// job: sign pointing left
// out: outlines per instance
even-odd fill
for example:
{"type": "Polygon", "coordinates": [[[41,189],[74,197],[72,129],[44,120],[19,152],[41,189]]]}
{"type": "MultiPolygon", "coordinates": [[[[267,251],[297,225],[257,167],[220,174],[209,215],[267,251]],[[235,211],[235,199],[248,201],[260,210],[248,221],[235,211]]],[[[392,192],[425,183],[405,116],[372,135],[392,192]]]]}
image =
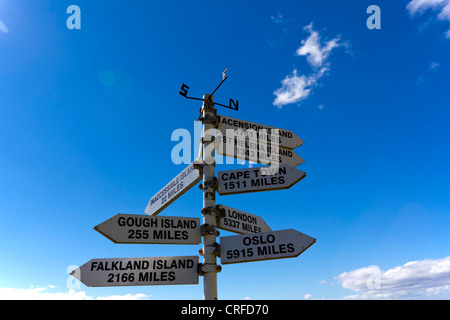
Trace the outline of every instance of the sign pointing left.
{"type": "Polygon", "coordinates": [[[198,256],[180,256],[176,257],[160,257],[138,258],[119,258],[93,259],[77,269],[71,272],[71,275],[89,287],[131,286],[158,285],[198,284],[198,275],[197,268],[199,259],[198,256]]]}
{"type": "Polygon", "coordinates": [[[157,215],[167,207],[195,185],[202,180],[202,176],[200,170],[195,168],[194,163],[195,165],[196,161],[194,161],[171,181],[157,193],[151,198],[145,210],[145,213],[151,215],[157,215]]]}
{"type": "Polygon", "coordinates": [[[199,244],[201,241],[200,222],[200,218],[165,217],[142,215],[118,214],[93,228],[98,232],[115,243],[126,244],[199,244]]]}

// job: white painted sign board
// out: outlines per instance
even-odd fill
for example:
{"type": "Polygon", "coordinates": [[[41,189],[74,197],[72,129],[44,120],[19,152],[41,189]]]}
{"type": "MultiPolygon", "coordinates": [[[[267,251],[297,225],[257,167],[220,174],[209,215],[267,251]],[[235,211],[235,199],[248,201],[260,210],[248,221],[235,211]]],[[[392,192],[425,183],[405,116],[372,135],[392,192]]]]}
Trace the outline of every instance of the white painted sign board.
{"type": "Polygon", "coordinates": [[[221,264],[241,263],[246,262],[277,259],[297,257],[315,243],[316,239],[292,229],[275,231],[262,233],[223,237],[220,240],[220,248],[221,264]]]}
{"type": "Polygon", "coordinates": [[[222,171],[218,173],[218,193],[221,195],[226,195],[253,192],[288,189],[306,176],[305,172],[296,169],[285,165],[281,165],[278,167],[264,167],[241,169],[236,170],[222,171]]]}
{"type": "Polygon", "coordinates": [[[170,182],[163,188],[151,198],[145,210],[145,213],[151,215],[157,215],[182,195],[190,189],[195,185],[202,180],[202,176],[200,170],[194,168],[194,163],[192,163],[186,168],[170,182]]]}
{"type": "Polygon", "coordinates": [[[139,215],[119,214],[93,228],[98,232],[115,243],[128,244],[199,244],[201,241],[200,222],[200,218],[193,218],[139,215]]]}
{"type": "Polygon", "coordinates": [[[258,233],[272,231],[272,230],[267,224],[264,219],[259,216],[255,215],[223,205],[218,205],[218,209],[223,211],[225,215],[220,219],[217,227],[223,230],[239,233],[239,234],[258,233]]]}
{"type": "Polygon", "coordinates": [[[134,286],[163,285],[198,284],[198,277],[197,268],[199,260],[198,256],[180,256],[176,257],[158,257],[136,258],[121,258],[93,259],[70,273],[88,287],[134,286]]]}
{"type": "Polygon", "coordinates": [[[231,130],[235,135],[243,137],[248,136],[250,140],[264,140],[270,143],[274,142],[279,144],[279,146],[291,149],[296,148],[304,144],[304,141],[291,131],[247,121],[224,116],[220,116],[218,128],[223,136],[227,136],[227,130],[231,130]]]}
{"type": "Polygon", "coordinates": [[[256,141],[246,141],[245,139],[226,136],[218,135],[217,139],[217,153],[221,155],[268,165],[274,164],[287,165],[291,167],[296,167],[304,163],[304,161],[294,150],[267,144],[256,141]]]}

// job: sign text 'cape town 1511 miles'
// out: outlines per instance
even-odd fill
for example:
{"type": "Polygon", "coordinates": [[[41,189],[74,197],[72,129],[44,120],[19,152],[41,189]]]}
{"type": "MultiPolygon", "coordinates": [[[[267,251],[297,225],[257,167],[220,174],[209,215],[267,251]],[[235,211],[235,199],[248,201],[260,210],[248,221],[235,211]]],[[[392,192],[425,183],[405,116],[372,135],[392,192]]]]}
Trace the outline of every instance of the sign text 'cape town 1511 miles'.
{"type": "Polygon", "coordinates": [[[94,227],[94,229],[115,243],[128,244],[199,244],[201,241],[200,222],[200,218],[168,217],[141,215],[119,214],[94,227]]]}
{"type": "Polygon", "coordinates": [[[240,263],[245,262],[276,259],[297,257],[299,255],[315,243],[316,239],[292,229],[287,230],[273,231],[269,232],[234,236],[222,237],[220,241],[220,254],[222,264],[240,263]]]}
{"type": "Polygon", "coordinates": [[[145,210],[145,213],[151,215],[157,215],[186,192],[200,181],[202,177],[200,170],[194,168],[194,161],[163,188],[151,198],[145,210]]]}
{"type": "Polygon", "coordinates": [[[88,287],[132,286],[163,285],[198,284],[198,274],[197,269],[199,260],[198,256],[180,256],[176,257],[158,257],[136,258],[121,258],[93,259],[70,273],[88,287]]]}
{"type": "Polygon", "coordinates": [[[225,195],[252,192],[287,189],[294,185],[306,176],[305,172],[296,169],[285,165],[279,165],[281,166],[250,168],[218,172],[218,193],[221,195],[225,195]]]}

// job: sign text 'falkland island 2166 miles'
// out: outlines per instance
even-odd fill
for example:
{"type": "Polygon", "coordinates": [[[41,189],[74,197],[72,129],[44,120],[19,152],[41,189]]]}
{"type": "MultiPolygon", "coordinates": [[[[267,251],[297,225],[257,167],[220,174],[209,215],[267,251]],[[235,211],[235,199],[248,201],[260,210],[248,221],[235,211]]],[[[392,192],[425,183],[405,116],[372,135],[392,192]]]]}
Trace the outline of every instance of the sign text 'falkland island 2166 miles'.
{"type": "Polygon", "coordinates": [[[201,241],[200,222],[200,218],[168,217],[141,215],[119,214],[93,228],[98,232],[115,243],[126,244],[199,244],[201,241]]]}
{"type": "Polygon", "coordinates": [[[220,241],[220,255],[222,264],[226,264],[247,262],[297,257],[317,241],[315,239],[293,229],[287,230],[273,231],[269,232],[234,236],[222,237],[220,241]]]}
{"type": "Polygon", "coordinates": [[[199,182],[201,181],[202,177],[200,170],[196,169],[194,166],[195,161],[194,161],[170,182],[163,188],[152,197],[149,202],[145,210],[145,213],[151,215],[157,215],[186,192],[199,182]]]}
{"type": "Polygon", "coordinates": [[[87,286],[92,287],[129,286],[164,285],[199,284],[197,268],[199,260],[198,256],[179,256],[177,257],[158,257],[136,258],[121,258],[93,259],[77,269],[71,272],[71,275],[87,286]]]}
{"type": "Polygon", "coordinates": [[[297,169],[284,165],[279,165],[281,166],[251,168],[226,171],[222,171],[218,173],[218,193],[221,195],[227,195],[251,192],[288,189],[306,176],[306,173],[297,169]]]}

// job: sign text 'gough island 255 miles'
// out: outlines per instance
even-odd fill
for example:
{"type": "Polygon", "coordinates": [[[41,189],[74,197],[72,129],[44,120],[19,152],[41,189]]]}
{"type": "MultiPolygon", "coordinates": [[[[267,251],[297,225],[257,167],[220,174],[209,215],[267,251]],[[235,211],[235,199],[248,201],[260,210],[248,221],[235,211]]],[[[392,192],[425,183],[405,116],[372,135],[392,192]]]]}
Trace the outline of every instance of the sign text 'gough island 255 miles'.
{"type": "Polygon", "coordinates": [[[200,218],[171,217],[163,216],[133,215],[127,214],[119,214],[94,227],[94,229],[115,243],[128,244],[199,244],[201,241],[200,222],[200,218]]]}

